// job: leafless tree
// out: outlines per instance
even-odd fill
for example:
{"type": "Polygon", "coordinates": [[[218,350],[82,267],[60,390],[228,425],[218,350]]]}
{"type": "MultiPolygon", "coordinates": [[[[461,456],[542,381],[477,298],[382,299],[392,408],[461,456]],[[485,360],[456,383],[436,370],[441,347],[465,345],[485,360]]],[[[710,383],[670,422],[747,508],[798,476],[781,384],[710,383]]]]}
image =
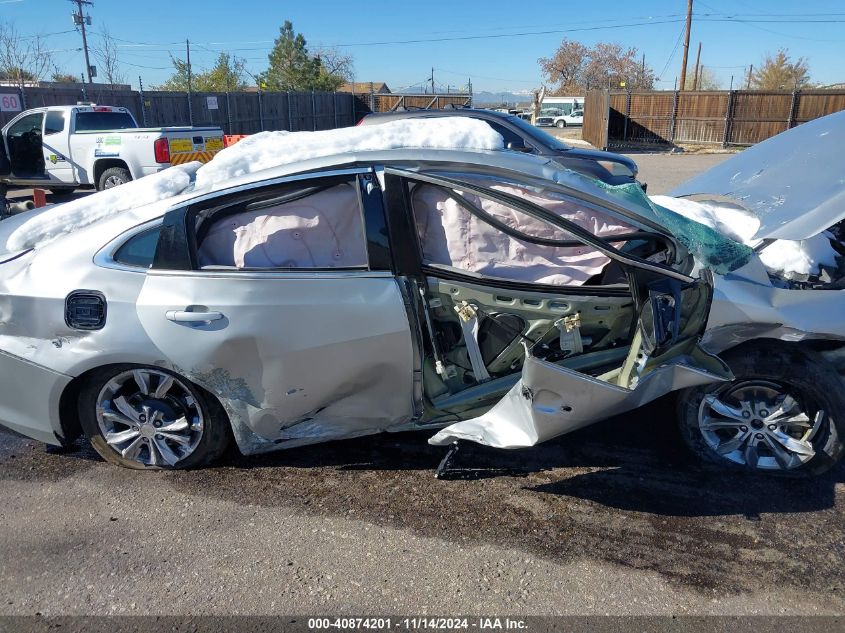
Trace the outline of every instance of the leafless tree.
{"type": "Polygon", "coordinates": [[[42,79],[53,67],[51,54],[46,45],[44,37],[40,35],[22,36],[11,23],[0,23],[0,71],[7,81],[14,81],[19,87],[24,87],[27,82],[36,82],[42,79]]]}
{"type": "Polygon", "coordinates": [[[652,69],[638,62],[639,54],[636,48],[625,49],[620,44],[599,42],[590,48],[579,42],[565,39],[551,57],[539,59],[540,68],[553,87],[553,94],[564,95],[583,92],[590,89],[626,86],[630,88],[651,89],[654,83],[654,74],[652,69]]]}
{"type": "Polygon", "coordinates": [[[98,33],[98,42],[93,48],[93,53],[99,64],[101,75],[109,84],[120,84],[124,83],[124,76],[121,69],[119,59],[119,50],[117,42],[111,35],[107,27],[103,26],[98,33]]]}
{"type": "Polygon", "coordinates": [[[345,54],[336,48],[322,48],[317,51],[314,57],[318,57],[323,68],[327,74],[343,78],[345,80],[351,82],[354,75],[354,60],[351,55],[345,54]]]}

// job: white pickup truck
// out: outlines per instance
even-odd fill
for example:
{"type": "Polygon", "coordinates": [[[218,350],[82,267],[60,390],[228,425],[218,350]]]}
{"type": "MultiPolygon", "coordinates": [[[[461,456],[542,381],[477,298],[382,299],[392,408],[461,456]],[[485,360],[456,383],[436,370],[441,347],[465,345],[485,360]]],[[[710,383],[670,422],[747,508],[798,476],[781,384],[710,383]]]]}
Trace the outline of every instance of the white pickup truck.
{"type": "Polygon", "coordinates": [[[2,130],[2,144],[0,148],[0,195],[10,186],[37,187],[57,192],[92,186],[102,190],[157,172],[172,165],[197,160],[207,163],[223,146],[223,131],[216,127],[186,127],[140,128],[130,111],[122,107],[91,105],[51,106],[27,110],[10,121],[2,130]]]}

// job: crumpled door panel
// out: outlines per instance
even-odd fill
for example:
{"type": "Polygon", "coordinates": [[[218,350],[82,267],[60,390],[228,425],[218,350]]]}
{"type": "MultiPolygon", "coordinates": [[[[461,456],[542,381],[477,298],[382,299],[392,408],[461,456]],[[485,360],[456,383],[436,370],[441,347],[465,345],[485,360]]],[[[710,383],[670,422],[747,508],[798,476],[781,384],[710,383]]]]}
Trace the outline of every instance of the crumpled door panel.
{"type": "Polygon", "coordinates": [[[621,366],[600,376],[588,375],[538,357],[528,348],[520,381],[494,406],[484,415],[448,426],[428,440],[433,445],[445,445],[457,440],[468,440],[498,448],[528,447],[623,412],[637,408],[669,392],[684,388],[733,379],[731,372],[721,360],[699,347],[699,336],[706,320],[711,289],[706,282],[700,281],[683,286],[672,280],[660,280],[649,285],[648,298],[641,311],[637,329],[627,358],[621,366]]]}
{"type": "Polygon", "coordinates": [[[695,362],[690,356],[682,355],[652,371],[642,378],[633,390],[530,356],[526,358],[521,380],[490,411],[479,417],[451,425],[443,429],[428,441],[434,445],[446,445],[457,440],[468,440],[496,448],[517,448],[528,447],[623,412],[634,409],[674,390],[728,379],[724,373],[714,373],[694,366],[695,362]]]}

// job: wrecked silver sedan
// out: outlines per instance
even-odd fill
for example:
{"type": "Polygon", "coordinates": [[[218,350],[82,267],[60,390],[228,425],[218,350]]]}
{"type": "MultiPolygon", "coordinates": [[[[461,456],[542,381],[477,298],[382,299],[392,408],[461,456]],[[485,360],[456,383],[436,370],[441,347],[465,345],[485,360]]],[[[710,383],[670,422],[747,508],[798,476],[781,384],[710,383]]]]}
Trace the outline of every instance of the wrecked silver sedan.
{"type": "MultiPolygon", "coordinates": [[[[834,364],[845,335],[842,298],[832,285],[789,280],[764,267],[755,249],[649,200],[638,186],[605,186],[540,158],[503,150],[501,137],[479,121],[400,121],[377,128],[256,135],[220,153],[206,167],[182,166],[60,207],[27,213],[0,224],[0,424],[44,442],[64,445],[83,433],[105,460],[132,468],[187,468],[209,463],[233,440],[248,454],[385,431],[441,429],[430,442],[447,445],[463,439],[501,448],[527,447],[678,391],[679,426],[692,451],[705,460],[763,471],[810,474],[827,470],[841,455],[843,394],[834,364]]],[[[818,234],[843,218],[818,214],[818,234]]]]}

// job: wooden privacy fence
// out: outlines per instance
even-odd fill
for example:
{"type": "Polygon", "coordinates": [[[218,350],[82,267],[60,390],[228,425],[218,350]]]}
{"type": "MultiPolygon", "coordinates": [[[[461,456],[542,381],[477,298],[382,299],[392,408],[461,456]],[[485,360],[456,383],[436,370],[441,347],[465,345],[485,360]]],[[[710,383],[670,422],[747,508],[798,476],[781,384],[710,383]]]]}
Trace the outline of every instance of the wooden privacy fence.
{"type": "MultiPolygon", "coordinates": [[[[353,125],[357,122],[355,98],[349,93],[303,92],[278,93],[274,92],[190,93],[179,92],[98,90],[96,84],[83,95],[82,90],[59,88],[32,88],[0,87],[0,104],[4,95],[14,95],[22,109],[56,105],[71,105],[83,100],[92,101],[99,104],[125,107],[131,111],[141,126],[156,127],[194,125],[217,125],[227,134],[249,134],[265,130],[322,130],[353,125]]],[[[4,125],[20,112],[5,110],[0,112],[0,125],[4,125]]]]}
{"type": "Polygon", "coordinates": [[[401,109],[441,109],[448,106],[457,108],[468,107],[472,106],[472,95],[468,93],[448,93],[446,94],[377,94],[367,95],[370,99],[370,109],[375,112],[386,112],[401,109]]]}
{"type": "Polygon", "coordinates": [[[602,90],[588,92],[585,98],[585,115],[582,137],[596,147],[603,148],[633,144],[717,144],[722,146],[754,144],[807,121],[845,109],[845,91],[826,90],[785,92],[749,91],[655,91],[647,92],[602,90]]]}

